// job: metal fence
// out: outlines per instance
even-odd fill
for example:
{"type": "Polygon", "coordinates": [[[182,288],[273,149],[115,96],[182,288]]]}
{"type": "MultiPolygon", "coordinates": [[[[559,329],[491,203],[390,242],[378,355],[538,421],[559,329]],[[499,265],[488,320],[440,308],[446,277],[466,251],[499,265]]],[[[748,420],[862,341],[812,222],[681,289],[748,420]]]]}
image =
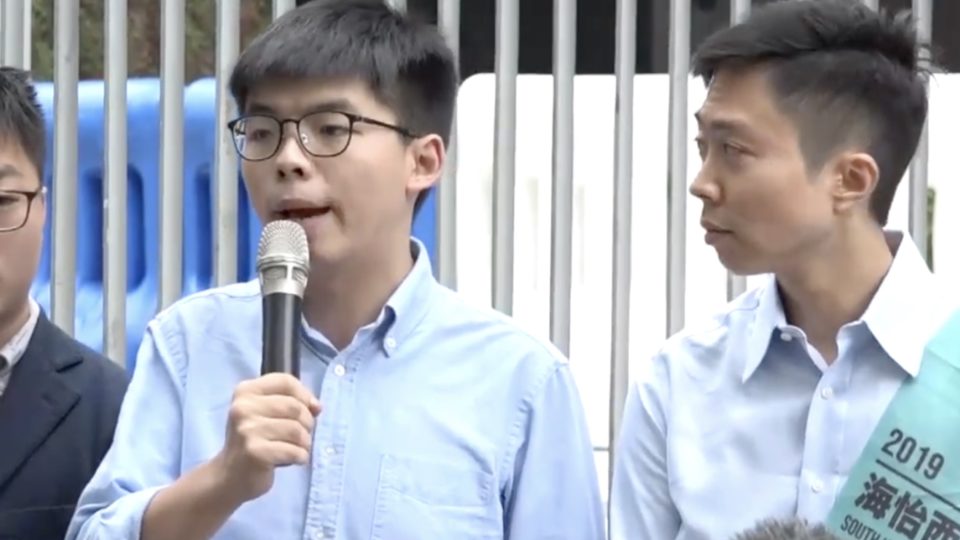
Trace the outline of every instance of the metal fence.
{"type": "MultiPolygon", "coordinates": [[[[127,71],[127,0],[107,0],[105,12],[105,59],[104,248],[104,353],[117,360],[125,358],[125,325],[127,189],[126,87],[127,71]]],[[[633,118],[637,0],[616,0],[616,89],[613,214],[612,349],[610,380],[609,440],[615,440],[627,389],[630,316],[633,152],[633,118]]],[[[77,190],[78,28],[79,0],[55,1],[55,101],[52,262],[52,320],[69,333],[74,329],[75,301],[77,190]]],[[[563,352],[569,353],[572,266],[574,90],[576,38],[576,0],[554,0],[552,208],[550,337],[563,352]]],[[[160,181],[159,310],[181,297],[182,284],[184,75],[185,0],[162,1],[160,181]]],[[[495,125],[492,278],[492,305],[509,314],[513,304],[515,158],[519,40],[519,0],[496,0],[496,116],[495,125]]],[[[684,325],[687,176],[688,73],[690,54],[691,0],[670,1],[668,194],[667,320],[664,336],[680,329],[684,325]]],[[[214,178],[216,183],[213,253],[215,285],[231,283],[237,274],[238,163],[227,130],[221,128],[217,134],[214,178]]],[[[227,75],[239,53],[240,2],[216,2],[216,126],[222,126],[236,113],[227,89],[227,75]]],[[[457,145],[454,139],[448,154],[448,167],[438,188],[437,221],[437,269],[440,281],[456,289],[456,172],[457,145]]],[[[30,68],[31,0],[4,0],[2,12],[2,59],[6,64],[30,68]]],[[[910,233],[926,253],[927,138],[925,133],[910,172],[910,233]]],[[[459,51],[460,0],[438,0],[439,23],[455,52],[459,51]]],[[[922,38],[930,38],[932,0],[912,0],[922,38]]],[[[731,23],[750,13],[750,0],[731,0],[731,23]]],[[[744,290],[745,279],[730,275],[727,288],[730,298],[744,290]]],[[[273,0],[274,18],[294,7],[294,0],[273,0]]],[[[403,10],[406,1],[390,0],[403,10]]],[[[875,8],[878,0],[866,1],[875,8]]]]}

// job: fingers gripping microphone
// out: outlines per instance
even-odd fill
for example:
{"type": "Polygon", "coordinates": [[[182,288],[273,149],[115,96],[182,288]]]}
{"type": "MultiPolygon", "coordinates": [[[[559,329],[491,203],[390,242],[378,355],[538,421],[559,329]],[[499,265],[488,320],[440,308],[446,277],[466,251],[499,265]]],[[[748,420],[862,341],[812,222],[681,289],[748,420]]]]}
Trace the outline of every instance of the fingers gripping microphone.
{"type": "Polygon", "coordinates": [[[300,368],[299,355],[299,344],[302,301],[309,270],[309,259],[306,235],[301,226],[293,221],[280,220],[268,223],[262,231],[258,247],[257,268],[261,288],[262,302],[263,338],[261,374],[280,372],[299,377],[300,368]]]}

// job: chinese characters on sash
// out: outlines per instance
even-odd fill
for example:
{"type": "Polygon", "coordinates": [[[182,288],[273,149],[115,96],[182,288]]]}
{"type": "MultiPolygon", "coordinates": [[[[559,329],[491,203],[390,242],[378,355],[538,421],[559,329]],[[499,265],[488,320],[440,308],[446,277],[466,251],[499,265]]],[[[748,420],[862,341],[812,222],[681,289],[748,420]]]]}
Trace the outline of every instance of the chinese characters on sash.
{"type": "MultiPolygon", "coordinates": [[[[893,533],[894,537],[915,540],[960,540],[960,509],[953,503],[912,480],[886,461],[877,459],[875,472],[871,472],[854,504],[864,514],[882,523],[884,527],[872,528],[869,520],[859,521],[855,515],[845,515],[841,529],[857,538],[891,538],[889,534],[893,533]]],[[[930,461],[937,463],[927,471],[933,476],[944,463],[943,455],[934,453],[930,461]]],[[[916,448],[915,443],[899,447],[907,454],[913,453],[909,448],[916,448]]],[[[930,455],[930,448],[920,448],[918,454],[930,455]]]]}
{"type": "Polygon", "coordinates": [[[960,313],[957,313],[927,346],[918,376],[904,382],[885,412],[853,469],[827,520],[828,527],[841,538],[861,540],[960,540],[960,313]]]}

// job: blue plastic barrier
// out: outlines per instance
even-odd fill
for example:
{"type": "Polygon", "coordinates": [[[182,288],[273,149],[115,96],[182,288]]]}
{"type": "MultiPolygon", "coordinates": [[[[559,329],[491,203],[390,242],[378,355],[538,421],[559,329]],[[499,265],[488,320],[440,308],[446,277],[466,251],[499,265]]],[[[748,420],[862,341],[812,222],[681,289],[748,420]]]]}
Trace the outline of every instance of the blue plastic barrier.
{"type": "MultiPolygon", "coordinates": [[[[157,310],[159,269],[159,109],[160,87],[158,79],[130,79],[127,86],[128,106],[128,151],[127,264],[128,280],[126,309],[127,365],[131,370],[145,327],[157,310]]],[[[76,247],[77,251],[75,336],[97,351],[103,351],[103,172],[104,144],[102,81],[83,81],[79,87],[76,247]]],[[[215,186],[211,180],[214,158],[214,142],[218,128],[215,118],[215,80],[201,78],[185,88],[184,115],[183,296],[210,287],[212,283],[213,208],[215,203],[215,186]]],[[[37,85],[38,97],[46,117],[47,141],[44,182],[48,189],[48,211],[41,265],[31,292],[45,310],[50,312],[51,244],[53,205],[53,83],[40,81],[37,85]]],[[[238,281],[255,278],[255,256],[261,225],[249,202],[242,180],[238,177],[240,188],[238,215],[238,281]]],[[[431,194],[415,220],[413,233],[425,243],[431,258],[435,258],[435,196],[431,194]]]]}

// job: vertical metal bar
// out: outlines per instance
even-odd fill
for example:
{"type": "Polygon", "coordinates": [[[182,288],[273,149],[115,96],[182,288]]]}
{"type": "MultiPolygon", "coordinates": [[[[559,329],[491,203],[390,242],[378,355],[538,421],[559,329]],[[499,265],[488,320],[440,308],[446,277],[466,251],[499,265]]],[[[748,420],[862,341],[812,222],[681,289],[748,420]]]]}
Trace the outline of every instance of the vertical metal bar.
{"type": "Polygon", "coordinates": [[[877,10],[879,6],[879,0],[863,0],[864,4],[865,4],[869,7],[875,10],[877,10]]]}
{"type": "Polygon", "coordinates": [[[748,17],[752,7],[752,0],[730,0],[730,24],[733,25],[740,23],[748,17]]]}
{"type": "Polygon", "coordinates": [[[553,85],[552,214],[551,285],[550,330],[551,340],[564,354],[568,355],[570,338],[573,196],[574,96],[574,82],[576,67],[576,0],[554,0],[553,11],[553,85]]]}
{"type": "Polygon", "coordinates": [[[54,24],[54,135],[52,249],[51,274],[51,308],[53,322],[69,335],[74,334],[75,292],[76,286],[77,194],[78,172],[77,143],[78,132],[77,125],[78,102],[79,0],[59,0],[55,3],[54,24]]]}
{"type": "Polygon", "coordinates": [[[680,331],[684,323],[686,230],[687,158],[687,111],[690,50],[690,0],[672,0],[670,11],[670,38],[669,59],[670,93],[668,186],[668,209],[667,316],[667,335],[680,331]]]}
{"type": "MultiPolygon", "coordinates": [[[[909,220],[910,233],[921,253],[930,265],[928,245],[928,203],[927,196],[928,184],[929,118],[925,121],[917,149],[910,167],[909,220]]],[[[932,42],[932,0],[913,0],[912,9],[917,26],[918,38],[921,43],[929,46],[932,42]]],[[[929,76],[924,74],[924,85],[929,89],[929,76]]]]}
{"type": "Polygon", "coordinates": [[[106,196],[104,203],[103,258],[103,317],[104,321],[103,332],[104,354],[113,361],[123,366],[126,362],[126,321],[125,310],[127,286],[127,115],[126,95],[127,73],[127,0],[108,0],[104,14],[105,37],[104,42],[105,70],[104,116],[105,132],[104,159],[105,166],[104,189],[106,196]]]}
{"type": "Polygon", "coordinates": [[[618,440],[623,409],[629,384],[629,353],[632,240],[632,212],[634,85],[636,62],[636,22],[637,0],[618,0],[616,11],[616,107],[615,111],[614,184],[612,321],[612,348],[610,382],[609,448],[609,474],[612,481],[615,447],[618,440]]]}
{"type": "Polygon", "coordinates": [[[272,18],[275,20],[285,13],[295,8],[296,4],[295,0],[273,0],[272,5],[272,18]]]}
{"type": "Polygon", "coordinates": [[[24,5],[18,0],[4,0],[2,5],[4,26],[3,24],[3,64],[9,66],[18,67],[22,67],[23,51],[23,27],[22,25],[24,5]]]}
{"type": "MultiPolygon", "coordinates": [[[[731,0],[730,15],[730,24],[735,25],[743,21],[748,17],[751,10],[752,4],[751,0],[731,0]]],[[[745,276],[740,276],[728,271],[727,274],[727,299],[731,300],[743,293],[746,289],[746,280],[745,276]]]]}
{"type": "Polygon", "coordinates": [[[33,0],[22,0],[23,10],[22,14],[23,18],[22,34],[22,49],[23,55],[21,61],[21,67],[28,71],[32,69],[32,26],[33,16],[32,8],[33,0]]]}
{"type": "Polygon", "coordinates": [[[185,32],[185,0],[164,0],[161,6],[161,118],[159,209],[160,231],[160,254],[158,310],[166,308],[178,299],[182,293],[183,195],[184,126],[185,32]]]}
{"type": "MultiPolygon", "coordinates": [[[[453,121],[443,177],[437,188],[437,218],[436,222],[437,248],[437,270],[440,282],[449,288],[456,289],[457,285],[456,256],[456,210],[457,202],[456,198],[457,188],[456,184],[457,154],[456,140],[457,122],[455,113],[453,121]]],[[[459,65],[460,0],[439,0],[438,9],[438,17],[441,29],[459,65]]]]}
{"type": "Polygon", "coordinates": [[[496,24],[495,67],[496,75],[494,164],[493,253],[493,307],[508,315],[512,313],[513,293],[515,172],[516,110],[516,94],[519,48],[519,0],[496,0],[496,24]]]}
{"type": "Polygon", "coordinates": [[[216,117],[215,164],[216,191],[215,204],[214,263],[215,285],[220,286],[237,281],[238,187],[238,163],[231,136],[225,126],[235,113],[235,105],[228,89],[229,71],[233,66],[239,54],[239,25],[240,3],[230,0],[219,0],[217,4],[216,63],[216,117]]]}

